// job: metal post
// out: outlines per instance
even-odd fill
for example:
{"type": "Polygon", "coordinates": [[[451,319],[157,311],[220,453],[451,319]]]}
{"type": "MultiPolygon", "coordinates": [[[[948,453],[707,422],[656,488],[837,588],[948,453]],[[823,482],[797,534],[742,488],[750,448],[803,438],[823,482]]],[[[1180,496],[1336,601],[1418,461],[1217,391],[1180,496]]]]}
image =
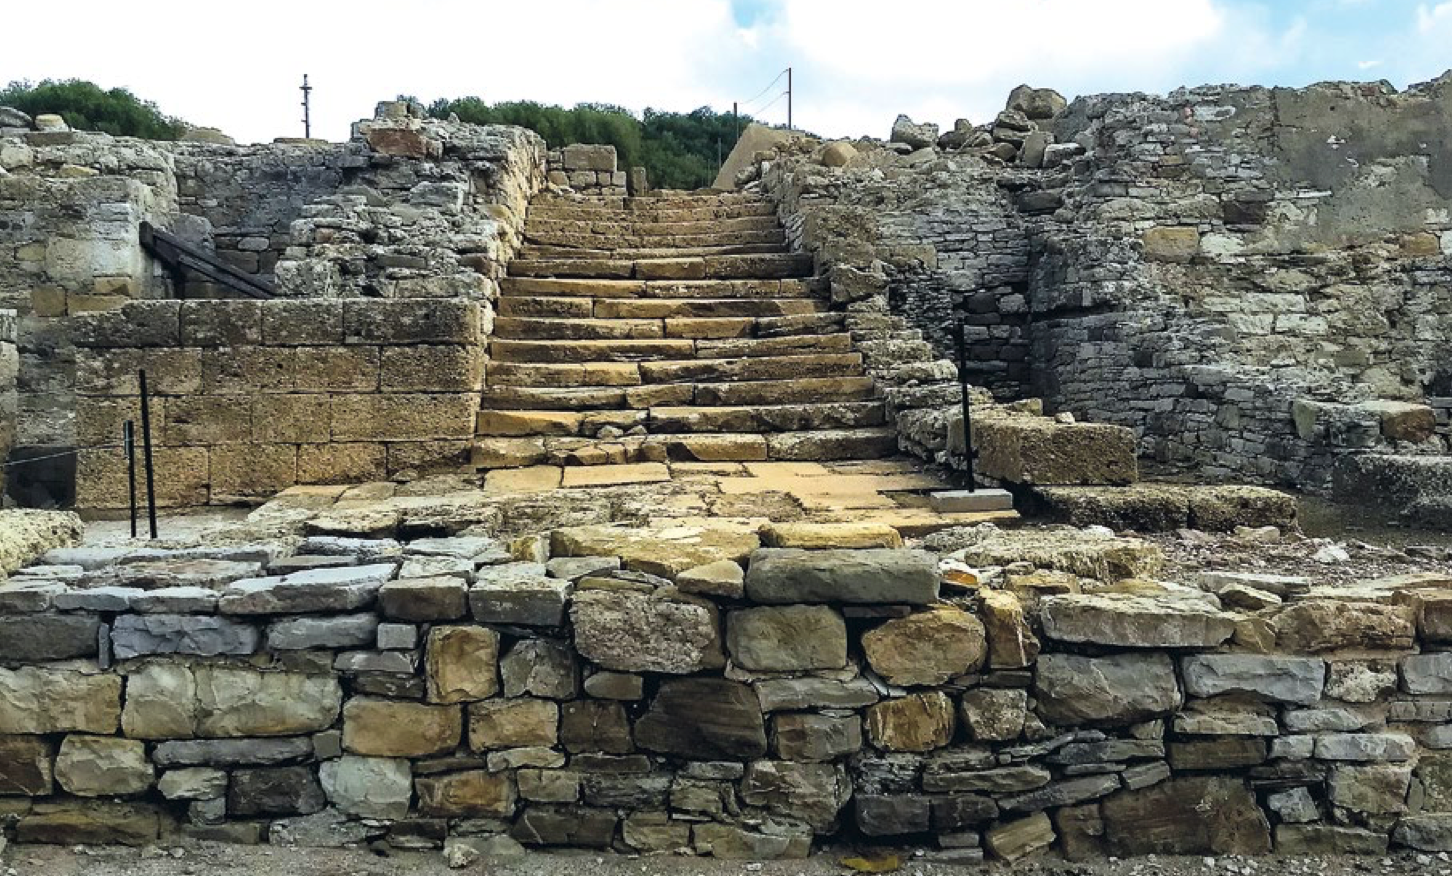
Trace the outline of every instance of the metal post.
{"type": "Polygon", "coordinates": [[[304,73],[303,83],[300,89],[303,93],[303,98],[302,105],[304,112],[305,138],[311,138],[310,121],[310,93],[312,88],[309,84],[308,75],[304,73]]]}
{"type": "Polygon", "coordinates": [[[966,346],[966,320],[960,314],[956,339],[959,374],[961,389],[961,399],[965,453],[968,475],[968,492],[976,491],[976,480],[975,467],[977,453],[973,443],[970,390],[968,378],[966,346]]]}
{"type": "Polygon", "coordinates": [[[787,124],[787,130],[793,130],[793,122],[792,105],[793,101],[792,86],[792,69],[789,65],[787,69],[787,100],[788,104],[787,109],[788,113],[787,124]]]}
{"type": "Polygon", "coordinates": [[[156,539],[158,535],[155,494],[153,458],[149,408],[149,401],[146,371],[142,369],[139,373],[143,452],[147,498],[147,506],[150,538],[156,539]]]}
{"type": "Polygon", "coordinates": [[[128,419],[124,422],[123,431],[123,443],[127,460],[128,470],[128,484],[130,519],[130,534],[133,539],[137,536],[137,508],[134,421],[128,419]]]}

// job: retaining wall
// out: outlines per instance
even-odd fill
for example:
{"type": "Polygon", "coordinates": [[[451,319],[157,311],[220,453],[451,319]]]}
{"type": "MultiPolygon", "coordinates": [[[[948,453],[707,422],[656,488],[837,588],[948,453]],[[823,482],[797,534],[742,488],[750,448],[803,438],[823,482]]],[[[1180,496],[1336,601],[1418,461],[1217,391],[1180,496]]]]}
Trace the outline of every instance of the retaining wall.
{"type": "Polygon", "coordinates": [[[77,506],[90,509],[123,509],[128,503],[126,457],[118,445],[125,420],[132,419],[140,436],[139,370],[148,372],[158,503],[163,506],[194,506],[265,498],[296,484],[356,483],[467,465],[483,372],[482,305],[465,299],[349,299],[251,301],[136,301],[116,310],[75,320],[72,329],[77,347],[77,506]]]}
{"type": "MultiPolygon", "coordinates": [[[[1208,592],[1143,583],[1079,594],[1079,579],[1049,572],[1002,577],[993,588],[940,587],[937,557],[923,551],[752,549],[753,538],[658,550],[618,527],[555,531],[547,564],[514,562],[503,543],[466,535],[398,542],[312,537],[300,549],[313,560],[280,560],[263,546],[196,552],[179,568],[141,554],[95,571],[98,553],[55,552],[51,577],[31,571],[0,592],[0,818],[21,842],[141,844],[181,836],[328,845],[382,838],[399,847],[471,845],[487,854],[520,844],[757,858],[798,857],[829,837],[927,845],[929,859],[963,861],[1052,851],[1074,859],[1150,854],[1381,853],[1390,843],[1434,851],[1452,848],[1452,579],[1429,574],[1329,592],[1271,576],[1225,577],[1208,592]],[[632,559],[583,557],[616,545],[632,559]]],[[[1109,579],[1151,571],[1141,551],[1118,545],[1081,559],[1109,579]]]]}

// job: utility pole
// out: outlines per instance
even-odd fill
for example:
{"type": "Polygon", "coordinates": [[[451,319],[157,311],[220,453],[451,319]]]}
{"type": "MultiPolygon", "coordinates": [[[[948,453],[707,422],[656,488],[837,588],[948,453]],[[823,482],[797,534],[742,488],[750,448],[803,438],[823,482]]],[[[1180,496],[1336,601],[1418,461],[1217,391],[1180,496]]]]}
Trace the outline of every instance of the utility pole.
{"type": "Polygon", "coordinates": [[[305,128],[305,138],[311,138],[310,115],[310,94],[313,89],[309,84],[308,75],[304,74],[303,79],[303,83],[300,89],[303,94],[302,106],[304,110],[304,115],[303,120],[305,128]]]}
{"type": "Polygon", "coordinates": [[[793,129],[792,116],[792,103],[793,99],[792,90],[792,69],[789,65],[787,69],[787,99],[788,103],[787,110],[788,113],[787,124],[788,131],[793,129]]]}
{"type": "Polygon", "coordinates": [[[737,102],[733,101],[733,123],[735,140],[739,141],[740,135],[739,106],[737,102]]]}

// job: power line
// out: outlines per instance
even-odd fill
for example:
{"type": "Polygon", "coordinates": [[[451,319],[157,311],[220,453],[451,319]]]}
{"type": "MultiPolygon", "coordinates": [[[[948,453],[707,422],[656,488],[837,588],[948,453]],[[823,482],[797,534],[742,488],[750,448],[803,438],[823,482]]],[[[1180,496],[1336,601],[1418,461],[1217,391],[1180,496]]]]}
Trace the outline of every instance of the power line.
{"type": "Polygon", "coordinates": [[[756,95],[741,103],[750,104],[765,94],[781,80],[782,76],[787,74],[787,69],[783,69],[771,82],[756,95]]]}
{"type": "Polygon", "coordinates": [[[788,96],[788,92],[782,92],[774,99],[769,103],[759,109],[752,112],[751,115],[758,115],[763,113],[779,102],[784,98],[788,96]]]}
{"type": "MultiPolygon", "coordinates": [[[[12,468],[17,466],[55,459],[78,454],[82,449],[78,448],[53,454],[22,459],[4,463],[0,463],[0,468],[12,468]]],[[[114,449],[124,447],[124,444],[118,443],[82,448],[89,450],[114,449]]]]}

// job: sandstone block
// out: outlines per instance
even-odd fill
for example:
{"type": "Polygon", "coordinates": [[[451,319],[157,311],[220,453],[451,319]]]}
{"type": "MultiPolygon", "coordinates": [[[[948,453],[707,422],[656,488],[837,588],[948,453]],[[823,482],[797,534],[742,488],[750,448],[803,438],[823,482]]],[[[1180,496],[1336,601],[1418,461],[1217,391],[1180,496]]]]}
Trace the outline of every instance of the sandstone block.
{"type": "Polygon", "coordinates": [[[996,669],[1014,669],[1029,666],[1035,661],[1040,649],[1040,644],[1029,623],[1023,606],[1018,596],[1010,591],[983,589],[979,591],[980,601],[979,616],[984,627],[989,649],[989,665],[996,669]]]}
{"type": "Polygon", "coordinates": [[[1048,637],[1064,641],[1128,647],[1215,647],[1230,638],[1235,628],[1235,616],[1218,611],[1201,601],[1178,597],[1139,596],[1117,594],[1078,594],[1046,597],[1042,602],[1041,615],[1045,633],[1048,637]]]}
{"type": "Polygon", "coordinates": [[[156,843],[161,823],[157,809],[143,804],[93,801],[81,802],[38,803],[20,818],[16,826],[17,842],[68,845],[78,844],[143,846],[156,843]]]}
{"type": "Polygon", "coordinates": [[[406,580],[390,581],[382,586],[378,594],[380,607],[386,617],[409,621],[442,621],[455,620],[466,615],[468,584],[455,577],[434,577],[406,580]]]}
{"type": "Polygon", "coordinates": [[[35,734],[69,732],[108,734],[117,731],[121,713],[121,679],[113,675],[92,675],[74,671],[39,667],[21,667],[14,669],[0,669],[0,734],[35,734]]]}
{"type": "Polygon", "coordinates": [[[776,671],[794,671],[818,669],[839,669],[847,664],[847,639],[845,622],[840,614],[826,606],[786,606],[753,608],[733,612],[728,616],[726,645],[735,664],[749,670],[776,671]]]}
{"type": "Polygon", "coordinates": [[[769,548],[834,549],[900,548],[904,545],[898,532],[889,525],[877,523],[772,523],[762,529],[762,545],[769,548]]]}
{"type": "Polygon", "coordinates": [[[1027,715],[1027,692],[1021,689],[978,688],[964,693],[960,703],[960,714],[974,741],[1010,741],[1018,738],[1023,731],[1027,715]]]}
{"type": "Polygon", "coordinates": [[[565,607],[574,588],[573,584],[567,580],[546,577],[541,569],[539,574],[531,574],[530,570],[514,571],[514,567],[530,564],[509,564],[481,571],[478,581],[469,594],[472,615],[477,620],[492,623],[519,624],[533,626],[558,626],[563,622],[565,607]]]}
{"type": "Polygon", "coordinates": [[[507,773],[489,773],[479,769],[430,777],[420,777],[416,783],[419,800],[419,813],[425,817],[465,818],[509,817],[514,812],[516,789],[512,776],[507,773]]]}
{"type": "Polygon", "coordinates": [[[1031,816],[1014,821],[999,823],[986,832],[984,838],[985,845],[995,857],[1012,863],[1050,847],[1057,837],[1048,816],[1040,812],[1031,816]]]}
{"type": "Polygon", "coordinates": [[[468,709],[469,745],[474,751],[528,747],[552,747],[558,742],[559,724],[559,705],[551,700],[519,698],[471,703],[468,709]]]}
{"type": "Polygon", "coordinates": [[[881,702],[868,708],[866,722],[869,740],[878,748],[888,751],[924,752],[947,745],[952,739],[955,726],[955,712],[952,702],[942,692],[929,692],[881,702]]]}
{"type": "Polygon", "coordinates": [[[1227,694],[1246,694],[1271,701],[1304,704],[1313,704],[1321,699],[1326,676],[1326,663],[1318,658],[1304,658],[1275,655],[1216,654],[1191,656],[1181,659],[1187,692],[1200,698],[1227,694]]]}
{"type": "Polygon", "coordinates": [[[1278,648],[1294,652],[1318,652],[1342,648],[1403,649],[1410,647],[1415,636],[1414,613],[1412,607],[1346,601],[1317,600],[1294,603],[1275,614],[1273,622],[1278,648]]]}
{"type": "Polygon", "coordinates": [[[31,736],[0,736],[0,797],[19,796],[49,796],[53,790],[53,760],[55,755],[54,744],[42,738],[31,736]]]}
{"type": "Polygon", "coordinates": [[[1192,227],[1162,226],[1149,229],[1144,233],[1141,240],[1144,256],[1147,260],[1154,261],[1186,263],[1192,260],[1199,252],[1200,238],[1198,230],[1192,227]]]}
{"type": "Polygon", "coordinates": [[[1115,855],[1177,854],[1267,854],[1271,848],[1270,828],[1252,793],[1241,779],[1229,777],[1178,777],[1152,787],[1111,796],[1102,803],[1108,849],[1115,855]]]}
{"type": "Polygon", "coordinates": [[[741,598],[744,594],[744,571],[737,562],[730,560],[720,560],[683,571],[676,576],[675,582],[678,588],[684,592],[712,596],[720,596],[730,598],[741,598]]]}
{"type": "Polygon", "coordinates": [[[1412,771],[1410,766],[1387,764],[1371,764],[1354,766],[1337,766],[1332,772],[1327,784],[1328,798],[1332,804],[1369,815],[1392,815],[1406,812],[1412,771]]]}
{"type": "Polygon", "coordinates": [[[827,761],[858,752],[862,745],[862,725],[859,717],[840,717],[808,713],[787,713],[774,716],[771,723],[773,748],[779,759],[795,761],[827,761]]]}
{"type": "Polygon", "coordinates": [[[759,806],[771,812],[803,821],[818,833],[829,833],[836,825],[838,815],[852,796],[852,785],[843,766],[830,764],[760,760],[748,764],[741,785],[741,797],[748,805],[759,806]]]}
{"type": "Polygon", "coordinates": [[[983,666],[987,657],[987,642],[983,624],[967,612],[954,608],[937,608],[888,621],[862,636],[863,650],[872,668],[892,684],[904,686],[940,684],[955,676],[975,671],[983,666]]]}
{"type": "Polygon", "coordinates": [[[425,672],[430,702],[457,703],[486,699],[499,691],[498,668],[499,634],[485,627],[465,626],[438,626],[430,630],[425,651],[425,672]]]}
{"type": "Polygon", "coordinates": [[[559,700],[573,699],[577,695],[579,686],[579,667],[572,651],[567,645],[547,640],[540,639],[519,641],[499,663],[505,697],[529,695],[559,700]]]}
{"type": "Polygon", "coordinates": [[[153,769],[146,756],[144,742],[108,737],[70,734],[63,741],[55,760],[55,780],[69,793],[84,797],[119,796],[143,793],[152,786],[154,779],[153,769]]]}
{"type": "MultiPolygon", "coordinates": [[[[974,420],[974,447],[980,451],[978,467],[984,475],[1012,483],[1054,485],[1130,484],[1137,480],[1138,472],[1134,431],[1120,426],[1085,423],[1064,424],[1051,419],[1031,417],[1005,417],[997,419],[974,420]]],[[[950,448],[961,454],[963,445],[960,424],[955,435],[950,431],[950,448]]]]}
{"type": "Polygon", "coordinates": [[[351,753],[379,757],[427,757],[452,751],[460,743],[463,728],[461,710],[458,706],[438,706],[360,697],[355,697],[347,702],[343,710],[343,747],[351,753]]]}

